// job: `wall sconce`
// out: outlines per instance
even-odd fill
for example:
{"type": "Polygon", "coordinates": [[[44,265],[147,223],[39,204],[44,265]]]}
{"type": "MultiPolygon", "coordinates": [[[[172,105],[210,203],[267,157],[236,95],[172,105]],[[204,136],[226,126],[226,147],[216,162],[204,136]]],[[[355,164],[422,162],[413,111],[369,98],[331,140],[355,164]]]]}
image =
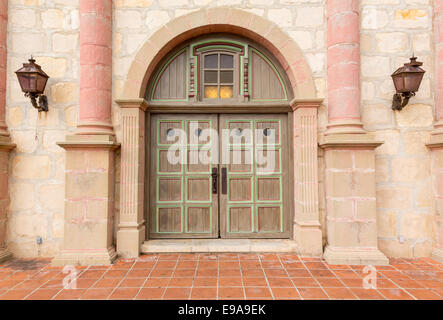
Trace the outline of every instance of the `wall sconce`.
{"type": "Polygon", "coordinates": [[[393,97],[392,110],[402,110],[408,103],[410,98],[414,96],[417,91],[418,91],[424,75],[426,71],[419,67],[423,65],[423,62],[418,62],[416,57],[410,57],[410,62],[404,64],[404,66],[396,70],[392,75],[393,80],[396,92],[393,97]]]}
{"type": "Polygon", "coordinates": [[[45,89],[47,81],[49,77],[41,68],[38,64],[37,65],[32,57],[29,59],[29,63],[23,63],[23,67],[16,71],[17,76],[22,90],[24,92],[25,96],[30,98],[32,104],[39,112],[44,111],[48,111],[48,104],[47,97],[43,93],[45,89]]]}

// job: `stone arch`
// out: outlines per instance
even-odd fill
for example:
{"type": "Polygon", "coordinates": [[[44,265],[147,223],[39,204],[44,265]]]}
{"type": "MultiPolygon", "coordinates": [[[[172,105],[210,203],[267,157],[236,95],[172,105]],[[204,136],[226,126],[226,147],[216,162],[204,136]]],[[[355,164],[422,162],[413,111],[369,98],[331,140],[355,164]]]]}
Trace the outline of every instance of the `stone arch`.
{"type": "Polygon", "coordinates": [[[300,99],[316,99],[316,91],[311,71],[305,59],[301,50],[296,43],[274,23],[257,15],[238,9],[221,7],[204,9],[173,19],[153,34],[144,44],[137,54],[130,67],[124,84],[123,99],[143,98],[147,84],[153,71],[162,58],[177,45],[187,40],[200,35],[218,32],[226,32],[246,37],[261,44],[275,56],[285,70],[290,81],[295,98],[300,99]]]}

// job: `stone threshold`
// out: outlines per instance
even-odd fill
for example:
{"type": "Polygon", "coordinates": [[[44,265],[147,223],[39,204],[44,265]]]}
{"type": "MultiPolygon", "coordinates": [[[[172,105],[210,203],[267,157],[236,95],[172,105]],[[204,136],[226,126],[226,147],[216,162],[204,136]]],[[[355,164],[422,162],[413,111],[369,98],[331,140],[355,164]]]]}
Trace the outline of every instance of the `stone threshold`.
{"type": "Polygon", "coordinates": [[[269,252],[275,253],[282,252],[296,252],[296,243],[294,240],[282,239],[179,239],[175,240],[171,239],[149,240],[144,242],[141,249],[142,253],[209,253],[234,252],[239,253],[262,252],[260,253],[269,252]]]}

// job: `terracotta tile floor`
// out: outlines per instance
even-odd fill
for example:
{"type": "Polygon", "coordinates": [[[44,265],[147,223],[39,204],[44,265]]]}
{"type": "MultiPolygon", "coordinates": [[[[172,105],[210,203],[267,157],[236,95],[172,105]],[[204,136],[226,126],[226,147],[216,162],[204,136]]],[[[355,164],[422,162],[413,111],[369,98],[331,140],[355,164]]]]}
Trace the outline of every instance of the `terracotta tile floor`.
{"type": "Polygon", "coordinates": [[[427,258],[417,259],[390,259],[390,265],[377,267],[377,289],[365,289],[363,283],[363,266],[329,265],[320,259],[310,258],[301,258],[293,254],[162,254],[158,255],[144,255],[135,260],[119,260],[112,266],[77,267],[77,289],[63,289],[63,280],[66,275],[61,267],[50,267],[50,259],[16,259],[0,264],[0,299],[189,299],[429,299],[443,299],[443,265],[427,258]]]}

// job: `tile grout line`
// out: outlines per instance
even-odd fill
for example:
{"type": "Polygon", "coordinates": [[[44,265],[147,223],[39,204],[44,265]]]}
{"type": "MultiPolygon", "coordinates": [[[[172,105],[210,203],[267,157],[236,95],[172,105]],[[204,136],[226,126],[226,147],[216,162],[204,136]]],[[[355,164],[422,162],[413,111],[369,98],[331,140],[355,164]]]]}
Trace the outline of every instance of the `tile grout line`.
{"type": "Polygon", "coordinates": [[[295,289],[300,298],[300,300],[301,298],[302,300],[301,295],[298,289],[293,282],[290,275],[289,274],[285,266],[281,261],[280,255],[278,255],[278,258],[283,267],[283,269],[286,273],[288,276],[288,278],[291,283],[295,289]]]}
{"type": "MultiPolygon", "coordinates": [[[[151,270],[146,277],[146,278],[141,285],[139,289],[134,298],[135,301],[136,299],[140,293],[147,281],[150,277],[151,274],[154,269],[154,267],[157,263],[157,259],[153,259],[155,260],[155,262],[152,268],[151,269],[151,270]]],[[[138,259],[136,259],[134,263],[134,265],[136,264],[138,259]]]]}
{"type": "MultiPolygon", "coordinates": [[[[126,279],[127,275],[133,268],[135,264],[135,262],[134,260],[130,268],[129,267],[125,274],[120,280],[114,287],[110,294],[109,294],[105,300],[110,300],[110,298],[119,287],[120,284],[126,279]]],[[[111,268],[110,268],[103,274],[103,278],[105,274],[111,270],[111,268]]]]}
{"type": "MultiPolygon", "coordinates": [[[[319,286],[319,287],[327,297],[329,301],[330,300],[331,300],[330,296],[327,293],[323,288],[321,284],[318,281],[316,277],[314,277],[312,273],[311,272],[311,271],[306,265],[303,259],[300,259],[301,262],[307,270],[311,276],[316,282],[319,286]]],[[[320,260],[321,264],[322,263],[324,262],[320,260]]],[[[310,300],[309,298],[308,300],[310,300]]]]}
{"type": "MultiPolygon", "coordinates": [[[[350,287],[339,277],[337,275],[332,268],[330,268],[329,264],[325,263],[326,266],[331,272],[338,280],[351,294],[353,296],[358,300],[360,300],[358,296],[352,291],[351,287],[350,287]]],[[[353,271],[351,267],[350,269],[353,271]]],[[[344,269],[342,270],[346,270],[348,269],[344,269]]],[[[346,299],[344,300],[348,300],[350,299],[346,299]]]]}

